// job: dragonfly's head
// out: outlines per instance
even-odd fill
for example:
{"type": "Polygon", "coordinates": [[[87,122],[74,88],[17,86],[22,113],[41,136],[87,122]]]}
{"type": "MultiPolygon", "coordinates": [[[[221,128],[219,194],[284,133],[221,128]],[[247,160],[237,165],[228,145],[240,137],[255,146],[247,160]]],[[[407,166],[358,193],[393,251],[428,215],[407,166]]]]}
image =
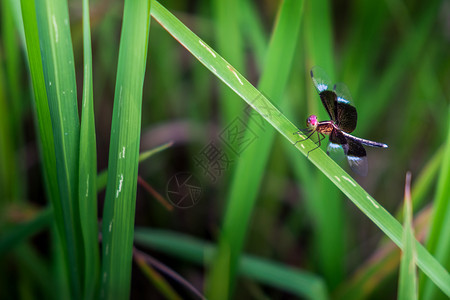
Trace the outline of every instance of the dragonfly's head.
{"type": "Polygon", "coordinates": [[[306,123],[308,128],[312,130],[315,130],[317,128],[318,122],[317,117],[316,115],[312,115],[308,117],[306,123]]]}

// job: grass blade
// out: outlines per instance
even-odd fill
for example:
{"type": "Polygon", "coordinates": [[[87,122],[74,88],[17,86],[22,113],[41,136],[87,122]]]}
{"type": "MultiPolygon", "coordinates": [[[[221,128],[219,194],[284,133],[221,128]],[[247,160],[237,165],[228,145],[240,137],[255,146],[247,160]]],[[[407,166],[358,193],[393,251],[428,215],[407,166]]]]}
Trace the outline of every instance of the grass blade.
{"type": "Polygon", "coordinates": [[[138,167],[143,84],[146,66],[150,20],[150,1],[143,1],[125,0],[118,64],[111,134],[108,170],[108,180],[104,208],[102,233],[103,239],[103,257],[101,298],[108,299],[124,299],[129,297],[131,277],[132,250],[134,227],[135,203],[138,167]]]}
{"type": "Polygon", "coordinates": [[[415,263],[416,257],[415,253],[414,240],[415,239],[412,224],[412,214],[411,191],[411,174],[409,171],[406,176],[405,190],[404,217],[405,215],[403,238],[404,247],[400,265],[400,273],[399,286],[398,299],[403,300],[412,300],[417,299],[417,279],[415,263]]]}
{"type": "MultiPolygon", "coordinates": [[[[448,183],[450,182],[450,117],[447,118],[448,126],[448,130],[444,156],[439,175],[436,195],[433,206],[434,213],[433,214],[432,223],[427,244],[429,251],[435,255],[437,260],[448,270],[450,266],[450,187],[448,183]]],[[[444,297],[432,282],[424,278],[423,290],[422,293],[423,299],[435,299],[444,297]]],[[[450,108],[449,110],[449,117],[450,115],[450,108]]],[[[446,293],[448,297],[450,295],[446,293]]]]}
{"type": "MultiPolygon", "coordinates": [[[[333,81],[335,73],[334,67],[333,50],[332,28],[331,11],[329,0],[320,0],[318,1],[307,2],[307,7],[305,8],[309,13],[305,14],[306,24],[305,30],[307,43],[309,47],[307,55],[311,63],[317,64],[325,68],[333,81]]],[[[318,112],[318,109],[314,110],[318,112]]]]}
{"type": "Polygon", "coordinates": [[[97,170],[97,157],[95,127],[94,117],[93,94],[92,61],[90,27],[89,0],[83,0],[83,42],[84,64],[84,73],[81,122],[80,133],[79,184],[79,197],[80,215],[84,245],[84,290],[83,299],[92,299],[97,298],[100,269],[99,246],[99,237],[97,215],[97,188],[96,184],[97,170]]]}
{"type": "MultiPolygon", "coordinates": [[[[241,14],[240,1],[232,0],[225,1],[219,0],[212,1],[212,6],[215,14],[217,43],[217,49],[221,52],[223,57],[227,58],[237,70],[242,70],[244,65],[244,48],[242,38],[242,34],[239,27],[241,14]]],[[[237,100],[237,95],[225,87],[221,86],[221,95],[220,99],[221,105],[221,111],[224,124],[229,124],[242,109],[243,107],[242,103],[237,100]]]]}
{"type": "MultiPolygon", "coordinates": [[[[11,121],[8,114],[9,106],[7,101],[5,76],[3,67],[0,67],[0,199],[0,208],[3,210],[8,203],[12,201],[13,198],[16,198],[15,192],[13,186],[15,185],[14,180],[15,176],[14,171],[11,174],[11,170],[16,170],[14,159],[10,159],[14,156],[14,144],[12,134],[11,121]]],[[[0,59],[3,57],[2,53],[0,49],[0,59]]]]}
{"type": "Polygon", "coordinates": [[[17,202],[25,198],[26,190],[26,183],[20,178],[26,175],[21,174],[23,166],[23,158],[18,155],[20,153],[19,148],[23,146],[23,134],[22,115],[24,103],[21,98],[20,77],[20,56],[19,45],[15,33],[14,19],[15,15],[12,0],[1,1],[1,32],[3,39],[3,46],[0,52],[0,59],[2,62],[0,72],[0,179],[0,196],[3,202],[17,202]]]}
{"type": "Polygon", "coordinates": [[[21,1],[29,63],[36,102],[36,110],[44,164],[44,178],[49,196],[52,202],[56,223],[60,236],[62,255],[68,267],[72,296],[80,297],[80,278],[82,242],[80,236],[77,196],[78,150],[79,128],[76,97],[76,90],[72,48],[69,28],[67,3],[63,1],[55,2],[36,1],[26,0],[21,1]],[[40,45],[45,52],[40,52],[40,45]]]}
{"type": "Polygon", "coordinates": [[[72,296],[79,298],[81,291],[81,274],[84,267],[82,261],[83,244],[81,236],[81,226],[79,216],[78,195],[79,128],[73,51],[70,32],[67,1],[37,0],[36,7],[39,35],[39,39],[41,44],[44,75],[55,145],[57,179],[63,211],[65,224],[65,233],[64,237],[67,241],[72,296]]]}
{"type": "Polygon", "coordinates": [[[40,143],[40,149],[42,158],[44,179],[48,197],[49,197],[55,212],[55,218],[58,229],[62,235],[64,226],[61,202],[59,200],[59,191],[56,178],[56,162],[54,152],[54,146],[53,135],[51,129],[51,122],[50,113],[47,101],[47,94],[45,86],[39,41],[39,36],[38,32],[35,5],[34,1],[28,0],[22,0],[21,3],[24,25],[29,69],[33,87],[35,104],[35,113],[40,143]]]}

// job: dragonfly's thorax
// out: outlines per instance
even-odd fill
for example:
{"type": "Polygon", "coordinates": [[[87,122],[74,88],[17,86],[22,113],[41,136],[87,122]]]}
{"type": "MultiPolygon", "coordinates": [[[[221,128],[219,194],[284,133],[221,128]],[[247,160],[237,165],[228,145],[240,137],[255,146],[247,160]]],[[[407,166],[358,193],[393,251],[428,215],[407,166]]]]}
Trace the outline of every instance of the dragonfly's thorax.
{"type": "Polygon", "coordinates": [[[318,123],[315,130],[323,134],[330,135],[334,128],[339,130],[338,126],[331,120],[329,121],[324,121],[318,122],[318,123]]]}

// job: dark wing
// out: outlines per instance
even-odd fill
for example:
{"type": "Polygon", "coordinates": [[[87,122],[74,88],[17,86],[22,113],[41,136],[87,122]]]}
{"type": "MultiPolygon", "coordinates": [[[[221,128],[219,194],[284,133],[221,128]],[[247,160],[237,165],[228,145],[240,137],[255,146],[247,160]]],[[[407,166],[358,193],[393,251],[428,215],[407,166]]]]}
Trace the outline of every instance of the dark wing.
{"type": "Polygon", "coordinates": [[[366,176],[368,172],[368,166],[366,152],[364,148],[360,142],[356,140],[349,137],[345,137],[347,142],[345,147],[343,147],[348,161],[350,166],[353,171],[361,176],[366,176]]]}
{"type": "Polygon", "coordinates": [[[329,142],[327,149],[327,155],[328,153],[336,151],[341,148],[348,148],[347,145],[347,140],[343,134],[339,131],[335,129],[333,129],[330,135],[329,142]]]}
{"type": "Polygon", "coordinates": [[[340,130],[333,129],[330,135],[328,147],[326,152],[334,151],[342,147],[352,170],[356,173],[361,176],[366,176],[368,171],[368,165],[367,161],[366,152],[364,148],[360,142],[350,137],[345,136],[340,130]]]}
{"type": "Polygon", "coordinates": [[[333,91],[335,91],[337,98],[337,114],[336,123],[340,129],[345,132],[349,133],[353,132],[356,127],[357,123],[357,112],[355,107],[351,103],[352,99],[349,91],[346,85],[342,83],[338,83],[334,85],[333,91]]]}
{"type": "Polygon", "coordinates": [[[325,71],[320,67],[316,66],[311,69],[310,73],[312,80],[317,91],[318,92],[322,102],[330,117],[334,121],[336,121],[337,115],[337,97],[336,93],[332,90],[332,86],[329,78],[325,71]]]}
{"type": "Polygon", "coordinates": [[[337,102],[337,117],[336,122],[335,122],[338,127],[345,132],[349,133],[353,132],[356,127],[357,121],[357,112],[355,107],[351,105],[350,104],[337,102]]]}
{"type": "Polygon", "coordinates": [[[320,97],[323,105],[326,109],[331,119],[332,120],[336,123],[337,122],[338,114],[337,98],[335,93],[333,91],[325,90],[319,94],[320,97]]]}

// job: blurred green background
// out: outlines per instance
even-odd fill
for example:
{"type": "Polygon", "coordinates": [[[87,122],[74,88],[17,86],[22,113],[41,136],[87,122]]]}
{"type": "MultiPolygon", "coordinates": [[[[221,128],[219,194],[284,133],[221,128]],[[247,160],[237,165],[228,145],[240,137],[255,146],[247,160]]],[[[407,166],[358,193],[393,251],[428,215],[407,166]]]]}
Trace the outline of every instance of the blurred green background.
{"type": "MultiPolygon", "coordinates": [[[[171,146],[140,163],[136,203],[136,246],[178,273],[200,291],[212,298],[221,298],[214,290],[221,281],[226,290],[222,296],[231,298],[288,299],[292,297],[346,299],[396,298],[400,251],[378,228],[283,137],[277,133],[231,90],[152,18],[142,104],[141,153],[171,141],[171,146]],[[245,254],[275,264],[284,272],[294,270],[312,280],[311,290],[299,288],[300,292],[269,280],[280,275],[273,269],[258,270],[256,265],[235,267],[233,250],[240,254],[240,246],[245,254]],[[212,254],[212,244],[218,244],[221,251],[228,235],[236,235],[238,245],[230,251],[230,274],[222,274],[220,258],[212,254]],[[260,129],[251,137],[242,138],[250,117],[260,129]],[[255,147],[265,135],[274,137],[260,153],[255,147]],[[231,202],[238,197],[241,202],[253,203],[247,209],[231,202]],[[253,169],[245,161],[249,157],[262,163],[253,169]],[[257,277],[263,273],[268,279],[257,277]]],[[[370,173],[365,177],[349,174],[390,213],[401,220],[405,172],[411,171],[416,236],[424,245],[433,222],[433,210],[439,198],[450,190],[450,182],[446,182],[448,167],[444,148],[449,139],[450,45],[450,1],[387,1],[301,1],[291,4],[292,11],[279,12],[285,1],[198,1],[160,1],[165,7],[255,86],[299,128],[304,128],[307,115],[316,114],[324,121],[327,117],[308,73],[312,66],[321,65],[335,82],[343,82],[348,86],[359,114],[355,136],[389,144],[389,149],[366,148],[370,173]],[[284,69],[259,82],[268,64],[269,49],[275,53],[284,69]],[[285,35],[274,38],[273,32],[287,20],[285,35]]],[[[1,4],[0,65],[0,233],[3,237],[0,250],[0,292],[6,298],[58,298],[50,288],[56,280],[53,259],[56,250],[50,229],[51,215],[44,213],[49,203],[45,190],[40,156],[41,146],[37,136],[35,108],[20,20],[14,1],[2,0],[1,4]],[[19,230],[32,222],[32,229],[21,235],[19,230]]],[[[90,1],[97,164],[99,172],[107,168],[123,6],[122,1],[90,1]]],[[[175,291],[175,296],[158,288],[161,279],[149,275],[134,261],[131,282],[131,298],[196,298],[185,286],[171,276],[161,272],[175,291]]],[[[81,101],[83,73],[82,1],[68,1],[79,105],[81,101]]],[[[443,293],[421,294],[427,288],[427,278],[419,276],[419,295],[425,299],[446,299],[443,293]]],[[[450,267],[450,251],[438,254],[445,269],[450,267]]],[[[101,189],[98,198],[99,221],[101,220],[105,193],[101,189]]],[[[332,156],[343,169],[349,170],[343,155],[332,156]]],[[[448,227],[439,227],[437,238],[450,236],[448,227]]],[[[449,209],[449,198],[441,200],[440,206],[449,209]]],[[[442,217],[442,224],[448,223],[449,213],[442,217]]]]}

